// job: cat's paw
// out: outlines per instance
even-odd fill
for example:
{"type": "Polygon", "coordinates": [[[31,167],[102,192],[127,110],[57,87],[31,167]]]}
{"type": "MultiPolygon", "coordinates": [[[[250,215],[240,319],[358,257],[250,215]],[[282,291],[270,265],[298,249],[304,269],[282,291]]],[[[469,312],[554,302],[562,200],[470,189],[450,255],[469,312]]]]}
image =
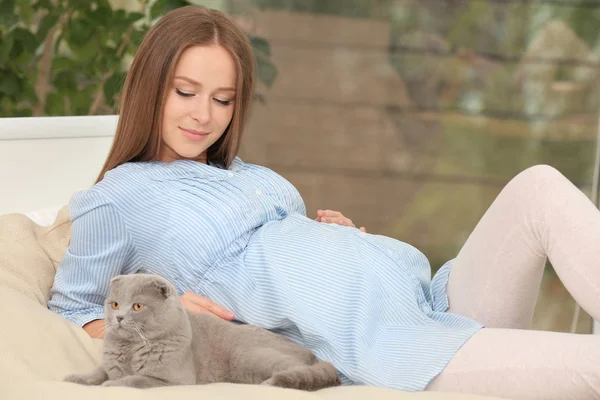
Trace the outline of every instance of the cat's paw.
{"type": "Polygon", "coordinates": [[[85,374],[70,374],[72,375],[67,375],[63,380],[63,381],[68,382],[89,386],[94,385],[98,385],[98,383],[93,381],[89,375],[85,374]]]}
{"type": "Polygon", "coordinates": [[[299,389],[301,384],[300,380],[295,377],[285,373],[276,373],[269,379],[261,383],[264,385],[274,386],[277,387],[295,389],[299,389]]]}
{"type": "Polygon", "coordinates": [[[101,384],[101,386],[108,387],[124,386],[122,382],[120,382],[117,380],[107,380],[101,384]]]}

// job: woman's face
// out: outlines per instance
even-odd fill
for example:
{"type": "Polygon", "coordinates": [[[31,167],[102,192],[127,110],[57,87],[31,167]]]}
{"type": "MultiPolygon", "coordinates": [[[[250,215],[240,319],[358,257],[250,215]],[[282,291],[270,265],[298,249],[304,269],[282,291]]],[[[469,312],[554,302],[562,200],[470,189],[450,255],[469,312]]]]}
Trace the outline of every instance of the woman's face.
{"type": "Polygon", "coordinates": [[[233,115],[237,76],[234,60],[227,50],[218,45],[190,47],[183,52],[175,68],[174,80],[167,89],[167,92],[162,121],[162,141],[159,156],[159,160],[167,162],[184,159],[191,159],[206,162],[206,150],[219,139],[229,125],[233,115]]]}

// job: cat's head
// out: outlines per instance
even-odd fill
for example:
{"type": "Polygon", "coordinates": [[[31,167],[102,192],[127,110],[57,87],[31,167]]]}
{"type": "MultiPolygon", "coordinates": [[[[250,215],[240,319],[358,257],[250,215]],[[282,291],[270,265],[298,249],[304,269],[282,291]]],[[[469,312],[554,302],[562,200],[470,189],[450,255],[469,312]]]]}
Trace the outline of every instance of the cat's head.
{"type": "Polygon", "coordinates": [[[176,288],[167,280],[157,275],[141,274],[119,275],[110,281],[109,293],[105,301],[105,319],[107,332],[122,337],[146,339],[158,337],[177,330],[184,331],[186,314],[179,300],[176,288]]]}

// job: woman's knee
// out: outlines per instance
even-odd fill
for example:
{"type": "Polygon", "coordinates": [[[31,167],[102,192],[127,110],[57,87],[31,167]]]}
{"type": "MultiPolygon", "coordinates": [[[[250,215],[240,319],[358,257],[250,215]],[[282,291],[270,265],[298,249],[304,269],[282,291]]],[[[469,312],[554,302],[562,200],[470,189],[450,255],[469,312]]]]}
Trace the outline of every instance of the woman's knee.
{"type": "Polygon", "coordinates": [[[524,183],[534,184],[542,182],[546,182],[556,180],[562,180],[566,179],[562,173],[555,168],[549,165],[542,164],[538,164],[530,167],[524,170],[517,175],[512,181],[518,180],[524,183]]]}
{"type": "Polygon", "coordinates": [[[540,164],[528,168],[516,175],[506,186],[524,194],[534,192],[541,192],[553,191],[560,188],[564,188],[565,184],[572,185],[564,175],[554,167],[544,164],[540,164]]]}
{"type": "Polygon", "coordinates": [[[552,166],[540,164],[527,168],[515,176],[505,187],[500,196],[507,200],[515,211],[523,211],[532,218],[538,220],[557,207],[563,207],[566,201],[571,198],[573,191],[579,191],[562,173],[552,166]]]}

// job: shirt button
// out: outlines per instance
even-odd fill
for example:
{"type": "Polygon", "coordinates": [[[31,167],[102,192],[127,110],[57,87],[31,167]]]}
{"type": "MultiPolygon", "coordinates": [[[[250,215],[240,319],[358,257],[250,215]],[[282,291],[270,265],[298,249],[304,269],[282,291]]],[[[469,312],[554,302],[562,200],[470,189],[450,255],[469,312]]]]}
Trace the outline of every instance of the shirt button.
{"type": "Polygon", "coordinates": [[[263,193],[261,189],[256,189],[255,193],[258,195],[262,195],[263,193]]]}
{"type": "Polygon", "coordinates": [[[428,304],[427,303],[423,303],[421,306],[422,311],[426,312],[427,314],[430,310],[430,308],[428,304]]]}
{"type": "Polygon", "coordinates": [[[232,172],[228,172],[227,175],[229,178],[233,177],[234,175],[234,173],[232,172]]]}
{"type": "Polygon", "coordinates": [[[388,249],[387,251],[388,255],[393,256],[394,255],[393,251],[388,249]]]}

